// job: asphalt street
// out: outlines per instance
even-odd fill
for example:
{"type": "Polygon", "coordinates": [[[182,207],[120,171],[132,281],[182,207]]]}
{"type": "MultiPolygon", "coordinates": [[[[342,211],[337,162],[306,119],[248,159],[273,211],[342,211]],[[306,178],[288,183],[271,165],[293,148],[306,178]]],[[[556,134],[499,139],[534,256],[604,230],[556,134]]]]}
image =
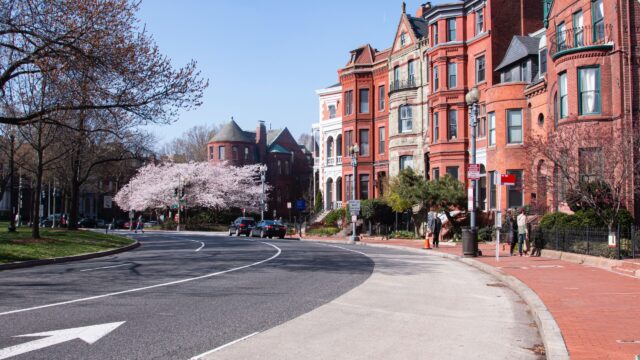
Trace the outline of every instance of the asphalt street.
{"type": "Polygon", "coordinates": [[[208,235],[147,233],[135,236],[143,243],[138,249],[113,256],[83,261],[0,272],[0,359],[188,359],[253,333],[265,331],[325,304],[364,282],[372,273],[374,262],[365,255],[330,246],[289,240],[275,241],[208,235]]]}

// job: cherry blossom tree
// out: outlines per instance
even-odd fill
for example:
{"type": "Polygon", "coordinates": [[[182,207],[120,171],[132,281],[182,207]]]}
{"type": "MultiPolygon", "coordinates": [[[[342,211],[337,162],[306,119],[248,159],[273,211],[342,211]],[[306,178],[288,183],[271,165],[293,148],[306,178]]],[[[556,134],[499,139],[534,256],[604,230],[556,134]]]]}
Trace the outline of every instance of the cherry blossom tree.
{"type": "Polygon", "coordinates": [[[220,209],[233,207],[257,210],[262,189],[259,178],[259,165],[251,165],[240,167],[225,165],[213,165],[206,163],[168,163],[160,165],[148,165],[140,169],[127,185],[121,188],[114,198],[119,207],[125,210],[134,210],[159,209],[168,207],[178,202],[176,191],[183,189],[183,199],[189,207],[197,207],[215,209],[220,209]]]}

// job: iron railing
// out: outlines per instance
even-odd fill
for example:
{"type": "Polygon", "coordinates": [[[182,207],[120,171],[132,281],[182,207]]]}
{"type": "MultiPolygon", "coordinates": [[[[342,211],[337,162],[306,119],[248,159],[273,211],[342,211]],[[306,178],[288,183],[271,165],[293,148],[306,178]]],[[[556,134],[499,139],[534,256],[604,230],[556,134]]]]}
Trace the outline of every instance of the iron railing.
{"type": "Polygon", "coordinates": [[[401,90],[417,88],[415,77],[409,77],[408,79],[404,80],[395,80],[391,82],[390,87],[390,93],[392,92],[401,90]]]}
{"type": "Polygon", "coordinates": [[[598,228],[570,228],[546,230],[540,229],[533,229],[531,233],[531,241],[535,242],[547,249],[608,258],[615,259],[635,258],[640,256],[640,233],[635,225],[624,228],[616,228],[611,234],[608,229],[598,228]],[[610,234],[616,237],[615,246],[610,246],[610,234]]]}
{"type": "Polygon", "coordinates": [[[580,27],[570,28],[566,28],[562,30],[558,29],[548,37],[550,41],[549,54],[553,57],[559,52],[586,47],[609,44],[611,42],[613,29],[613,25],[601,23],[594,25],[587,25],[580,27]]]}

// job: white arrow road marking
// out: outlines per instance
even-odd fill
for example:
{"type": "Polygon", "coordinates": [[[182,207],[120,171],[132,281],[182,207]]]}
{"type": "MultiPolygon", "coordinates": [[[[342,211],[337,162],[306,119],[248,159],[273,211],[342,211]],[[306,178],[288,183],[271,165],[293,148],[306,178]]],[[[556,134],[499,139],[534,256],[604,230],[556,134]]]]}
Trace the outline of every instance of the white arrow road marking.
{"type": "Polygon", "coordinates": [[[0,360],[15,356],[36,350],[42,349],[50,346],[76,339],[80,339],[89,344],[93,344],[101,338],[117,328],[124,323],[124,321],[81,327],[59,330],[37,333],[15,336],[18,337],[46,337],[44,338],[13,346],[4,349],[0,349],[0,360]]]}

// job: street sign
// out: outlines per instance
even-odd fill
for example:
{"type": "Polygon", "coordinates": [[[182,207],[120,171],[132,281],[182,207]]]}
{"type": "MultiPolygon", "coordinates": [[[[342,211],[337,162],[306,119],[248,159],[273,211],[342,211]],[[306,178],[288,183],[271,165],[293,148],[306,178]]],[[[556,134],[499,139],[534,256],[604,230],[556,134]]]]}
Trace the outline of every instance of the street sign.
{"type": "Polygon", "coordinates": [[[512,186],[516,184],[516,178],[514,174],[502,174],[501,177],[501,185],[505,185],[509,186],[510,185],[512,186]]]}
{"type": "Polygon", "coordinates": [[[348,204],[350,213],[353,214],[358,215],[360,212],[360,200],[349,200],[348,204]]]}
{"type": "Polygon", "coordinates": [[[287,209],[291,209],[292,205],[291,202],[287,202],[287,209]]]}
{"type": "Polygon", "coordinates": [[[296,209],[301,211],[306,209],[306,203],[304,199],[299,199],[297,200],[296,201],[296,209]]]}
{"type": "Polygon", "coordinates": [[[498,211],[496,212],[495,221],[495,225],[496,229],[500,229],[502,226],[502,215],[500,211],[498,211]]]}
{"type": "Polygon", "coordinates": [[[468,164],[467,176],[469,180],[476,180],[480,179],[480,164],[468,164]]]}
{"type": "Polygon", "coordinates": [[[352,223],[355,223],[357,220],[357,215],[353,214],[351,219],[352,223]]]}
{"type": "Polygon", "coordinates": [[[103,205],[104,208],[107,209],[111,209],[112,207],[112,196],[104,196],[103,205]]]}

